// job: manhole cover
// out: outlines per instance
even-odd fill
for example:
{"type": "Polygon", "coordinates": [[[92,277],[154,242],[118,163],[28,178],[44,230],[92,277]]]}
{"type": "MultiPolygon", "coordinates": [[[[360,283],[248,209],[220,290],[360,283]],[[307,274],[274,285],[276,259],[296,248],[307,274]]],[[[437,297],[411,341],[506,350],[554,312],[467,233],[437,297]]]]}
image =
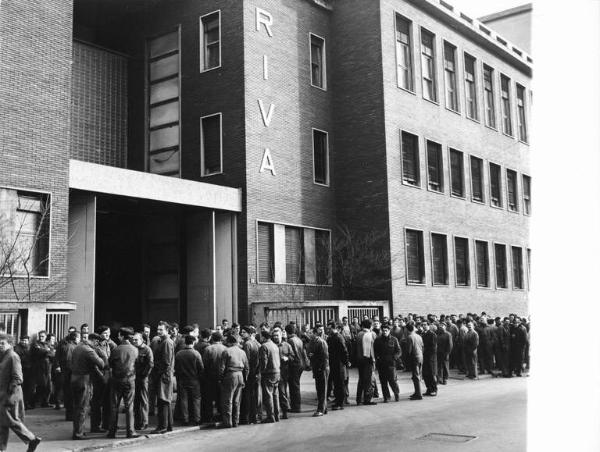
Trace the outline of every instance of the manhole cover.
{"type": "Polygon", "coordinates": [[[451,434],[437,433],[429,433],[416,439],[438,441],[442,442],[461,443],[465,443],[474,439],[476,439],[476,436],[464,435],[451,434]]]}

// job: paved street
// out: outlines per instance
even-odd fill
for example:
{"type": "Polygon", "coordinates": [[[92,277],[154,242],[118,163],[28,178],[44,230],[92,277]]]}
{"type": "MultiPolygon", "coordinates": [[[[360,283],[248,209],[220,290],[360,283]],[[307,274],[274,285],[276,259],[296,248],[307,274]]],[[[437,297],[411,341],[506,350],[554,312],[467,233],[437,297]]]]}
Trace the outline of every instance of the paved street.
{"type": "MultiPolygon", "coordinates": [[[[478,381],[451,379],[447,386],[441,386],[437,397],[432,398],[426,397],[420,402],[407,400],[413,389],[407,373],[401,373],[401,400],[397,403],[379,404],[375,406],[350,406],[342,411],[332,412],[321,418],[312,418],[314,391],[310,392],[311,379],[303,377],[303,390],[307,400],[302,414],[293,415],[290,420],[259,426],[241,426],[236,429],[220,430],[207,430],[185,433],[169,438],[146,441],[124,449],[128,451],[162,451],[167,447],[172,450],[230,451],[245,445],[261,450],[308,451],[326,447],[330,450],[374,450],[381,447],[401,446],[403,450],[428,451],[443,449],[449,451],[505,451],[518,452],[526,450],[526,402],[527,378],[495,379],[485,375],[478,381]],[[429,433],[473,436],[477,437],[465,443],[461,437],[449,437],[434,439],[418,439],[429,433]]],[[[351,394],[354,394],[355,385],[351,385],[351,394]]]]}

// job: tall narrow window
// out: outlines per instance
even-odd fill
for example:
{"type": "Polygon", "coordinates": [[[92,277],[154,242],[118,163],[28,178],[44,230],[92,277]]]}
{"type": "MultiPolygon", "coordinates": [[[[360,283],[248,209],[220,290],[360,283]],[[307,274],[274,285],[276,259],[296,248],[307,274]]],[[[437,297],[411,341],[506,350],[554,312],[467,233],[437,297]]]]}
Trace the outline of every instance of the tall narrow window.
{"type": "Polygon", "coordinates": [[[496,287],[499,288],[507,288],[507,265],[506,246],[501,244],[494,244],[495,265],[496,287]]]}
{"type": "Polygon", "coordinates": [[[222,173],[222,134],[221,113],[212,115],[201,118],[201,168],[202,176],[208,176],[214,174],[222,173]]]}
{"type": "Polygon", "coordinates": [[[494,97],[493,69],[485,64],[483,67],[484,96],[485,124],[490,127],[494,128],[496,127],[494,97]]]}
{"type": "Polygon", "coordinates": [[[285,233],[286,277],[286,283],[291,283],[304,284],[304,252],[303,229],[301,228],[285,226],[285,233]]]}
{"type": "Polygon", "coordinates": [[[446,235],[433,233],[431,234],[432,260],[433,282],[434,285],[448,285],[448,263],[447,240],[446,235]]]}
{"type": "Polygon", "coordinates": [[[523,175],[522,179],[523,189],[523,210],[526,215],[531,215],[531,180],[530,176],[523,175]]]}
{"type": "Polygon", "coordinates": [[[428,172],[428,185],[431,191],[444,192],[443,177],[443,171],[442,148],[440,144],[431,141],[427,141],[427,150],[428,172]]]}
{"type": "Polygon", "coordinates": [[[410,284],[425,284],[424,256],[423,247],[423,235],[422,231],[406,229],[406,250],[407,272],[407,282],[410,284]]]}
{"type": "Polygon", "coordinates": [[[457,286],[470,286],[470,273],[469,250],[468,239],[464,238],[456,237],[454,238],[455,252],[455,260],[456,282],[457,286]]]}
{"type": "Polygon", "coordinates": [[[518,195],[517,174],[515,171],[507,169],[506,172],[507,183],[508,199],[508,209],[517,213],[519,209],[518,202],[518,195]]]}
{"type": "Polygon", "coordinates": [[[328,134],[323,131],[313,129],[313,151],[314,173],[314,182],[318,184],[329,185],[329,166],[328,143],[328,134]]]}
{"type": "Polygon", "coordinates": [[[398,86],[407,90],[413,91],[413,74],[412,51],[411,35],[412,23],[406,19],[396,14],[396,47],[397,69],[397,80],[398,86]]]}
{"type": "Polygon", "coordinates": [[[484,202],[484,190],[483,167],[483,160],[477,157],[471,156],[470,159],[471,181],[472,196],[472,200],[478,202],[484,202]]]}
{"type": "Polygon", "coordinates": [[[464,162],[463,153],[457,150],[451,149],[450,152],[451,178],[451,194],[454,196],[461,197],[465,197],[464,176],[464,162]]]}
{"type": "Polygon", "coordinates": [[[311,71],[311,84],[316,87],[326,89],[326,79],[325,56],[325,40],[315,35],[310,34],[310,49],[311,71]]]}
{"type": "Polygon", "coordinates": [[[323,285],[327,284],[331,284],[331,255],[330,236],[330,232],[325,230],[315,230],[316,267],[316,274],[317,284],[323,285]]]}
{"type": "Polygon", "coordinates": [[[180,83],[179,38],[179,30],[148,40],[146,57],[147,75],[147,104],[148,161],[147,170],[152,173],[173,176],[179,176],[180,172],[180,98],[179,87],[180,83]]]}
{"type": "Polygon", "coordinates": [[[201,63],[201,71],[205,71],[219,67],[221,64],[221,46],[220,42],[221,38],[220,33],[220,11],[215,12],[201,17],[200,24],[201,50],[202,54],[200,59],[201,63]]]}
{"type": "Polygon", "coordinates": [[[502,207],[503,205],[502,191],[501,170],[500,166],[491,162],[489,165],[490,181],[490,195],[491,205],[495,207],[502,207]]]}
{"type": "Polygon", "coordinates": [[[513,289],[524,289],[523,272],[523,267],[522,248],[513,246],[512,249],[512,255],[513,277],[513,289]]]}
{"type": "Polygon", "coordinates": [[[401,134],[402,170],[403,182],[410,185],[420,186],[419,150],[418,145],[418,138],[414,135],[403,131],[401,134]]]}
{"type": "Polygon", "coordinates": [[[512,135],[511,103],[510,102],[510,79],[502,74],[501,76],[501,106],[502,122],[503,132],[508,135],[512,135]]]}
{"type": "Polygon", "coordinates": [[[444,42],[444,63],[446,107],[454,111],[459,111],[457,82],[456,79],[456,47],[447,42],[444,42]]]}
{"type": "Polygon", "coordinates": [[[258,278],[259,282],[274,282],[274,233],[273,224],[258,222],[258,278]]]}
{"type": "Polygon", "coordinates": [[[489,262],[488,243],[484,241],[476,241],[475,244],[476,257],[477,271],[477,287],[489,287],[489,262]]]}
{"type": "Polygon", "coordinates": [[[479,120],[478,104],[477,97],[476,67],[476,59],[473,57],[465,53],[464,56],[464,65],[465,87],[466,113],[468,117],[475,120],[479,120]]]}
{"type": "Polygon", "coordinates": [[[437,90],[435,58],[435,35],[421,28],[421,58],[422,80],[423,98],[436,102],[437,102],[437,90]]]}
{"type": "Polygon", "coordinates": [[[531,288],[531,249],[529,248],[527,248],[527,269],[528,283],[528,287],[531,288]]]}
{"type": "Polygon", "coordinates": [[[519,133],[519,140],[526,142],[528,141],[527,128],[526,120],[525,97],[525,88],[517,83],[516,87],[517,99],[518,125],[519,133]]]}

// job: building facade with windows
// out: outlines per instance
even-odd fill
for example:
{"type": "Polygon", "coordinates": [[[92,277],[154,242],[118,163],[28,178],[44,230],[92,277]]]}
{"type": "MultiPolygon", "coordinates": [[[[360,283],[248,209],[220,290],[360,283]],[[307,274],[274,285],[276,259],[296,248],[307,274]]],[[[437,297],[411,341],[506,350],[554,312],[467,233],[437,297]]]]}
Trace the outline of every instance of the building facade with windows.
{"type": "Polygon", "coordinates": [[[296,1],[252,0],[156,1],[59,0],[50,4],[0,2],[0,94],[5,108],[0,119],[4,165],[0,166],[0,207],[3,241],[19,251],[6,258],[0,290],[0,311],[27,331],[71,323],[141,323],[166,319],[212,325],[224,318],[242,321],[289,320],[312,323],[338,317],[415,312],[526,312],[529,281],[528,217],[531,210],[528,133],[532,58],[485,26],[440,1],[381,0],[377,2],[308,0],[296,1]]]}

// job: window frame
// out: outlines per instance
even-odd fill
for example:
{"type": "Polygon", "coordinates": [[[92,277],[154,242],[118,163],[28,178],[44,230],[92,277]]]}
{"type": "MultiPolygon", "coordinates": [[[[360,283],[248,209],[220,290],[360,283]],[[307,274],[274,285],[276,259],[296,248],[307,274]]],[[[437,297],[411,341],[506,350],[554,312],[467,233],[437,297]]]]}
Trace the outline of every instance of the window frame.
{"type": "Polygon", "coordinates": [[[455,198],[462,199],[466,199],[467,192],[466,188],[465,173],[465,165],[464,161],[465,153],[455,148],[449,146],[448,148],[449,162],[450,182],[449,186],[450,190],[450,196],[455,198]],[[458,195],[453,193],[453,183],[454,173],[452,167],[452,156],[453,152],[460,153],[461,157],[461,176],[462,194],[458,195]]]}
{"type": "Polygon", "coordinates": [[[496,290],[509,290],[510,285],[509,281],[508,260],[507,249],[508,247],[506,243],[498,242],[493,242],[494,260],[494,279],[495,281],[494,286],[496,290]],[[500,287],[498,278],[497,267],[498,263],[496,250],[496,246],[500,246],[504,247],[504,267],[505,287],[500,287]]]}
{"type": "Polygon", "coordinates": [[[444,165],[443,147],[440,142],[426,138],[424,138],[425,142],[425,149],[427,161],[427,190],[433,193],[445,194],[445,188],[444,165]],[[429,169],[430,168],[429,161],[429,143],[431,142],[438,146],[438,158],[440,166],[438,170],[440,180],[440,184],[439,190],[436,190],[431,187],[431,181],[429,169]]]}
{"type": "Polygon", "coordinates": [[[315,88],[325,91],[327,91],[327,69],[326,46],[326,39],[323,37],[309,31],[309,58],[310,80],[310,85],[315,88]],[[313,83],[313,70],[312,47],[313,37],[319,40],[321,40],[322,44],[321,51],[321,70],[322,86],[317,85],[313,83]]]}
{"type": "Polygon", "coordinates": [[[522,192],[522,196],[523,214],[527,216],[531,215],[532,208],[531,185],[531,176],[523,173],[521,175],[522,192]],[[528,190],[529,194],[526,197],[525,189],[526,185],[528,186],[528,190]],[[528,184],[524,183],[526,178],[528,180],[528,184]]]}
{"type": "Polygon", "coordinates": [[[523,143],[528,145],[529,143],[528,113],[527,108],[527,96],[526,94],[527,90],[525,86],[515,82],[515,91],[517,111],[517,120],[518,140],[523,143]],[[520,89],[523,94],[522,98],[523,99],[519,99],[519,93],[520,89]],[[525,137],[522,136],[521,132],[521,128],[523,128],[525,133],[525,137]],[[523,105],[519,107],[519,101],[522,101],[523,105]],[[523,116],[521,119],[521,110],[523,116]],[[521,120],[522,119],[523,123],[521,126],[521,120]]]}
{"type": "Polygon", "coordinates": [[[492,289],[491,278],[491,272],[490,266],[491,262],[490,258],[489,241],[487,240],[479,239],[475,238],[474,241],[474,247],[475,269],[476,277],[475,281],[475,285],[477,289],[492,289]],[[486,250],[486,255],[487,261],[486,265],[487,269],[487,285],[480,285],[479,280],[480,274],[479,274],[478,243],[482,243],[485,244],[486,250]]]}
{"type": "Polygon", "coordinates": [[[420,55],[421,77],[421,87],[423,99],[433,103],[439,105],[438,89],[437,70],[436,57],[437,59],[436,39],[436,35],[420,25],[420,55]],[[423,61],[426,57],[431,64],[431,76],[432,92],[433,98],[429,98],[425,96],[425,80],[426,80],[423,61]],[[424,33],[430,35],[432,44],[431,51],[431,57],[424,52],[423,35],[424,33]]]}
{"type": "Polygon", "coordinates": [[[510,252],[511,268],[512,290],[520,291],[524,291],[526,286],[525,281],[524,257],[523,254],[523,246],[515,245],[510,245],[511,254],[510,252]],[[520,275],[521,283],[522,287],[517,287],[514,276],[515,275],[514,258],[513,249],[518,249],[521,251],[520,256],[520,275]]]}
{"type": "Polygon", "coordinates": [[[465,87],[465,116],[469,119],[478,123],[480,123],[480,116],[478,96],[478,85],[477,81],[478,73],[477,58],[467,52],[463,52],[463,72],[465,87]],[[473,61],[473,78],[472,85],[473,83],[474,106],[473,110],[476,116],[470,116],[469,113],[468,98],[467,93],[469,93],[466,66],[467,62],[467,58],[471,58],[473,61]]]}
{"type": "Polygon", "coordinates": [[[510,138],[514,138],[514,127],[512,115],[512,93],[511,86],[512,82],[510,78],[499,71],[499,84],[500,88],[499,92],[500,96],[500,112],[502,129],[502,133],[510,138]],[[507,88],[506,98],[504,95],[503,83],[506,80],[507,88]],[[508,124],[508,130],[506,129],[508,124]]]}
{"type": "Polygon", "coordinates": [[[321,129],[315,128],[311,128],[312,147],[313,169],[313,184],[326,187],[330,187],[330,164],[329,141],[329,133],[321,129]],[[326,178],[325,176],[326,181],[325,183],[317,182],[316,179],[315,151],[315,150],[315,132],[322,133],[325,135],[325,144],[326,178]]]}
{"type": "Polygon", "coordinates": [[[427,281],[425,263],[425,242],[424,244],[425,236],[424,231],[421,229],[409,227],[404,227],[404,251],[405,263],[406,285],[413,286],[427,286],[427,281]],[[408,242],[407,238],[408,236],[407,231],[411,231],[419,233],[420,241],[420,245],[419,243],[421,255],[419,264],[423,267],[420,270],[420,276],[422,276],[422,282],[412,282],[409,277],[408,250],[408,242]]]}
{"type": "Polygon", "coordinates": [[[209,114],[200,117],[200,156],[201,174],[200,174],[202,178],[222,174],[224,173],[223,162],[223,123],[222,112],[215,113],[209,114]],[[204,135],[203,120],[215,116],[219,116],[220,147],[219,151],[220,153],[220,171],[205,174],[205,156],[204,135]]]}
{"type": "MultiPolygon", "coordinates": [[[[38,275],[30,274],[29,276],[25,273],[4,274],[0,274],[0,279],[5,278],[23,279],[42,280],[49,280],[52,276],[52,248],[53,226],[53,218],[54,214],[53,203],[53,196],[51,191],[36,189],[19,187],[8,185],[0,185],[0,189],[12,190],[16,192],[18,197],[20,193],[31,194],[37,196],[46,198],[46,202],[49,212],[47,221],[48,227],[48,236],[47,245],[48,251],[46,261],[47,259],[47,265],[46,274],[42,275],[38,275]]],[[[20,210],[17,205],[16,211],[20,210]]]]}
{"type": "Polygon", "coordinates": [[[453,246],[454,268],[454,279],[456,288],[471,288],[472,284],[472,277],[470,257],[470,241],[468,237],[461,236],[457,235],[453,235],[453,246]],[[458,283],[458,275],[457,266],[458,262],[456,258],[457,254],[456,251],[456,239],[464,239],[467,245],[467,249],[465,255],[467,260],[466,263],[466,272],[468,280],[466,285],[462,285],[458,283]]]}
{"type": "Polygon", "coordinates": [[[442,40],[443,46],[444,85],[444,89],[445,105],[446,109],[460,115],[461,114],[460,105],[460,92],[458,80],[458,47],[444,39],[442,40]],[[449,92],[448,83],[448,77],[452,77],[454,84],[454,89],[453,93],[455,109],[448,105],[448,96],[449,92]],[[454,70],[451,71],[447,69],[447,46],[451,48],[452,52],[454,70]]]}
{"type": "Polygon", "coordinates": [[[508,211],[514,213],[518,214],[520,212],[519,197],[519,193],[518,172],[507,167],[505,168],[506,188],[506,201],[507,199],[506,206],[508,211]],[[514,174],[514,195],[515,207],[511,208],[510,198],[509,181],[509,173],[514,174]]]}
{"type": "Polygon", "coordinates": [[[495,98],[496,95],[495,90],[495,74],[495,69],[482,61],[482,83],[483,95],[484,125],[492,130],[497,131],[496,99],[495,98]],[[486,68],[490,69],[490,82],[491,88],[489,98],[492,102],[491,109],[491,116],[492,121],[491,125],[488,120],[488,107],[486,103],[488,99],[486,84],[486,68]]]}
{"type": "Polygon", "coordinates": [[[256,269],[257,276],[256,280],[258,284],[275,284],[275,246],[274,235],[275,237],[274,227],[275,223],[257,220],[256,223],[256,260],[257,264],[256,269]],[[259,226],[261,223],[269,226],[272,233],[271,241],[272,253],[272,262],[273,266],[272,273],[272,281],[261,281],[260,264],[260,256],[259,233],[259,226]]]}
{"type": "Polygon", "coordinates": [[[431,282],[433,287],[448,287],[450,284],[449,258],[448,245],[448,236],[447,234],[431,231],[429,235],[430,243],[431,269],[431,282]],[[442,284],[440,283],[436,283],[435,273],[434,254],[434,235],[443,237],[445,245],[445,269],[446,273],[445,278],[446,282],[442,284]]]}
{"type": "Polygon", "coordinates": [[[475,203],[484,205],[486,204],[485,181],[485,161],[481,158],[471,154],[469,156],[469,172],[471,184],[471,201],[475,203]],[[481,173],[480,177],[481,181],[481,195],[482,199],[480,200],[475,199],[474,196],[475,191],[473,187],[474,183],[473,172],[473,160],[477,160],[481,162],[481,173]]]}
{"type": "Polygon", "coordinates": [[[504,210],[504,198],[503,187],[502,166],[499,164],[488,160],[488,164],[489,196],[489,201],[490,207],[497,209],[504,210]],[[498,191],[500,197],[499,200],[499,205],[493,205],[493,198],[492,188],[493,190],[492,181],[492,165],[496,166],[499,170],[499,174],[498,181],[500,185],[498,191]]]}
{"type": "Polygon", "coordinates": [[[199,22],[200,30],[199,28],[200,52],[200,73],[208,72],[212,70],[217,69],[222,67],[222,38],[221,15],[221,10],[219,9],[203,15],[199,17],[199,22]],[[212,67],[208,67],[205,60],[206,56],[206,47],[204,27],[205,27],[203,19],[214,14],[218,14],[218,26],[219,32],[218,45],[219,43],[218,50],[219,62],[217,66],[212,67]]]}
{"type": "Polygon", "coordinates": [[[415,188],[421,189],[421,161],[419,139],[418,135],[404,129],[400,129],[400,169],[401,169],[400,173],[401,181],[403,185],[415,188]],[[412,183],[406,180],[404,176],[404,151],[403,134],[405,133],[414,137],[417,146],[416,153],[416,170],[415,174],[417,179],[415,183],[412,183]]]}
{"type": "Polygon", "coordinates": [[[415,81],[413,40],[413,21],[409,20],[406,16],[394,11],[394,22],[395,44],[396,72],[396,83],[397,87],[410,93],[415,95],[415,81]],[[398,46],[405,46],[408,50],[408,60],[409,65],[408,70],[408,75],[409,87],[401,86],[400,79],[400,66],[398,58],[398,46]],[[401,42],[398,38],[398,19],[405,21],[408,25],[408,43],[406,44],[401,42]]]}

